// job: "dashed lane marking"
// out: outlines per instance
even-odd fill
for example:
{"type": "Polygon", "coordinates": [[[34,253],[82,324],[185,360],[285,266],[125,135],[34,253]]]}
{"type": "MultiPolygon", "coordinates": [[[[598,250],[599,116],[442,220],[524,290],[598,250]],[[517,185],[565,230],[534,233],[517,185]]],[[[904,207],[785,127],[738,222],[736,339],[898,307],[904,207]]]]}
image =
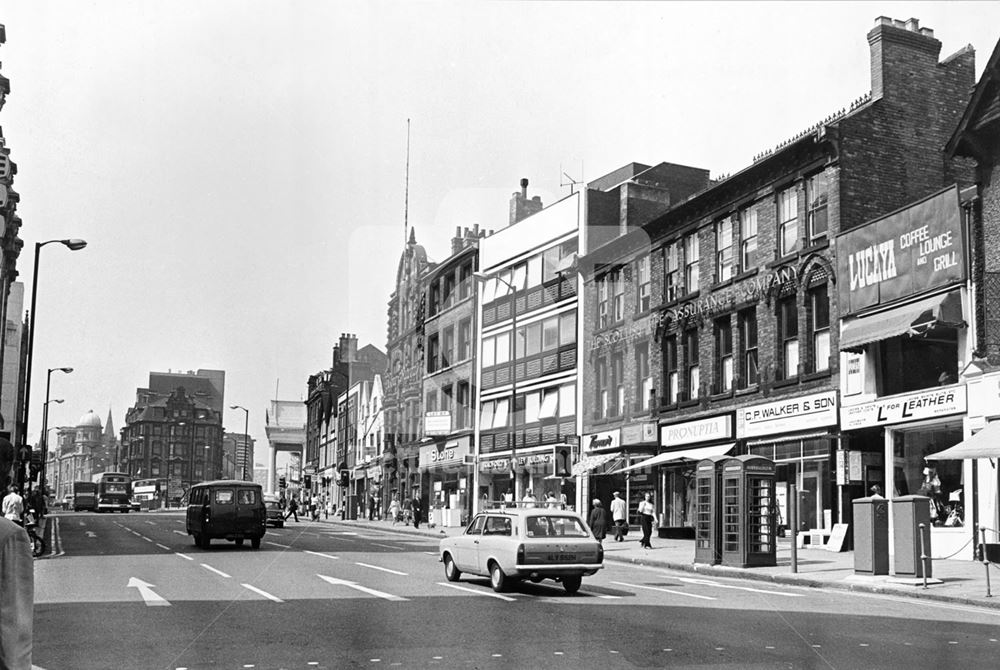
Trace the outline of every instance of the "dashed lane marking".
{"type": "Polygon", "coordinates": [[[339,560],[340,557],[327,554],[323,553],[306,550],[305,553],[321,557],[335,560],[339,560]]]}
{"type": "Polygon", "coordinates": [[[391,545],[383,544],[375,542],[371,542],[372,545],[391,549],[397,549],[400,547],[393,545],[391,545]]]}
{"type": "Polygon", "coordinates": [[[356,562],[356,565],[373,569],[383,571],[385,572],[402,576],[408,576],[408,573],[403,572],[391,569],[369,564],[360,562],[356,562]]]}
{"type": "Polygon", "coordinates": [[[184,531],[182,531],[174,529],[172,532],[179,535],[185,536],[189,535],[184,531]]]}
{"type": "Polygon", "coordinates": [[[258,588],[246,583],[242,583],[241,585],[246,588],[262,596],[275,602],[282,603],[285,601],[277,597],[258,588]]]}
{"type": "Polygon", "coordinates": [[[694,578],[678,577],[679,581],[695,584],[710,586],[718,588],[741,590],[751,592],[790,597],[804,597],[804,594],[767,590],[721,583],[710,580],[694,578]]]}
{"type": "Polygon", "coordinates": [[[182,553],[176,552],[175,551],[175,555],[190,561],[194,560],[193,558],[189,556],[182,553]]]}
{"type": "Polygon", "coordinates": [[[170,551],[170,548],[162,544],[156,543],[156,546],[164,550],[170,551]]]}
{"type": "Polygon", "coordinates": [[[286,545],[268,541],[266,544],[283,548],[291,548],[290,545],[286,545]]]}
{"type": "Polygon", "coordinates": [[[201,563],[200,565],[206,569],[219,575],[225,578],[230,578],[230,575],[207,564],[201,563]]]}
{"type": "Polygon", "coordinates": [[[446,582],[438,582],[438,585],[472,593],[476,595],[491,597],[509,602],[513,602],[517,599],[514,598],[495,593],[491,593],[484,591],[461,586],[446,582]]]}
{"type": "Polygon", "coordinates": [[[707,600],[718,600],[714,597],[682,592],[664,588],[618,582],[612,582],[612,583],[632,588],[644,589],[649,590],[698,599],[707,600]]]}

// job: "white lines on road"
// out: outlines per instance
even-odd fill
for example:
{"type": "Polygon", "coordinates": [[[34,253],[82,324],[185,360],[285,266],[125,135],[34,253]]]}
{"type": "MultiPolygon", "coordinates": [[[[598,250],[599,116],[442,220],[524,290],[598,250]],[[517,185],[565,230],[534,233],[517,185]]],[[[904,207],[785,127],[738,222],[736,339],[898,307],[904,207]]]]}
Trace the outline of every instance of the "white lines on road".
{"type": "Polygon", "coordinates": [[[790,597],[804,597],[804,594],[759,589],[750,587],[739,586],[721,583],[710,580],[694,578],[678,577],[679,581],[695,584],[710,586],[718,588],[741,590],[751,592],[790,597]]]}
{"type": "Polygon", "coordinates": [[[339,560],[340,557],[327,554],[313,551],[305,550],[304,553],[305,553],[321,557],[335,560],[339,560]]]}
{"type": "Polygon", "coordinates": [[[171,549],[168,547],[162,544],[158,543],[156,543],[156,546],[164,550],[170,551],[171,549]]]}
{"type": "Polygon", "coordinates": [[[184,531],[176,530],[172,530],[173,533],[184,536],[185,536],[189,535],[184,531]]]}
{"type": "Polygon", "coordinates": [[[664,588],[618,582],[612,582],[612,583],[631,588],[635,588],[644,589],[672,594],[687,597],[706,600],[718,600],[714,597],[706,596],[682,592],[664,588]]]}
{"type": "Polygon", "coordinates": [[[391,549],[395,549],[394,550],[399,548],[398,546],[392,545],[383,544],[375,542],[371,542],[372,545],[391,549]]]}
{"type": "Polygon", "coordinates": [[[190,561],[194,560],[193,558],[189,556],[182,553],[176,552],[175,551],[175,555],[190,561]]]}
{"type": "Polygon", "coordinates": [[[283,548],[291,548],[290,545],[286,545],[268,541],[266,544],[283,548]]]}
{"type": "Polygon", "coordinates": [[[378,566],[360,562],[355,562],[356,565],[369,568],[386,572],[397,575],[404,576],[408,576],[408,573],[406,573],[378,566]]]}
{"type": "Polygon", "coordinates": [[[154,522],[150,521],[146,520],[148,521],[143,522],[149,525],[153,526],[158,525],[154,522]]]}
{"type": "Polygon", "coordinates": [[[230,578],[230,575],[207,564],[201,563],[200,565],[204,568],[221,576],[225,578],[230,578]]]}
{"type": "Polygon", "coordinates": [[[491,597],[509,602],[513,602],[517,599],[514,598],[494,593],[490,593],[485,591],[461,586],[446,582],[438,582],[438,585],[472,593],[477,595],[491,597]]]}
{"type": "Polygon", "coordinates": [[[136,588],[142,598],[147,606],[170,606],[169,602],[161,596],[155,593],[152,589],[154,585],[132,576],[127,584],[126,588],[136,588]]]}
{"type": "Polygon", "coordinates": [[[285,601],[277,597],[258,588],[246,583],[242,583],[241,585],[246,588],[262,596],[275,602],[281,603],[285,601]]]}
{"type": "Polygon", "coordinates": [[[404,602],[408,600],[402,597],[371,589],[349,581],[323,575],[317,574],[317,576],[331,584],[344,586],[378,597],[391,601],[404,602]]]}

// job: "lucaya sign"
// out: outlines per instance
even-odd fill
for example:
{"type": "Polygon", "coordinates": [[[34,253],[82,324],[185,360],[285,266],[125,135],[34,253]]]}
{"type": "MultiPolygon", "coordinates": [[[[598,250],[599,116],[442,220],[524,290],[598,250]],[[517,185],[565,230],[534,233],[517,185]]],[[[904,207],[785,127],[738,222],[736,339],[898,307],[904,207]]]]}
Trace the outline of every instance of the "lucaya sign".
{"type": "Polygon", "coordinates": [[[921,293],[935,288],[959,283],[965,280],[965,248],[958,188],[954,186],[913,205],[838,236],[837,241],[838,273],[842,314],[847,315],[874,306],[921,293]]]}
{"type": "Polygon", "coordinates": [[[902,394],[878,399],[872,402],[841,407],[841,428],[846,430],[894,424],[962,413],[966,412],[967,402],[966,385],[942,387],[920,392],[902,394]]]}

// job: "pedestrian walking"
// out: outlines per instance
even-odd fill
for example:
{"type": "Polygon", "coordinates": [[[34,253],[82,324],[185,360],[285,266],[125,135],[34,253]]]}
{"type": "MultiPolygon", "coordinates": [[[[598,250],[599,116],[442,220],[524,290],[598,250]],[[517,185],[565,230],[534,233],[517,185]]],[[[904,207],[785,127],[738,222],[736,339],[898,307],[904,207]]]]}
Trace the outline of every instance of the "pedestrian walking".
{"type": "Polygon", "coordinates": [[[652,549],[650,541],[655,514],[655,509],[652,500],[652,493],[647,492],[644,497],[643,501],[639,503],[638,510],[640,518],[643,535],[640,546],[648,549],[652,549]]]}
{"type": "Polygon", "coordinates": [[[606,536],[608,523],[608,513],[600,500],[595,498],[593,501],[593,507],[589,519],[589,523],[594,537],[603,544],[603,540],[606,536]]]}
{"type": "Polygon", "coordinates": [[[392,525],[396,525],[399,520],[400,508],[398,497],[396,494],[393,494],[389,505],[388,512],[390,517],[392,521],[392,525]]]}
{"type": "Polygon", "coordinates": [[[422,507],[419,492],[416,492],[411,502],[411,510],[414,528],[419,528],[422,518],[422,507]]]}
{"type": "Polygon", "coordinates": [[[373,494],[369,494],[368,499],[368,520],[371,521],[375,520],[376,508],[376,499],[373,494]]]}
{"type": "Polygon", "coordinates": [[[13,484],[9,486],[8,492],[0,505],[3,517],[11,521],[20,526],[23,524],[24,501],[20,494],[17,485],[13,484]]]}
{"type": "Polygon", "coordinates": [[[619,491],[614,491],[610,509],[613,522],[615,525],[615,541],[623,541],[627,530],[627,504],[619,491]]]}
{"type": "Polygon", "coordinates": [[[27,533],[8,519],[0,517],[0,668],[15,670],[31,670],[32,664],[33,607],[34,597],[34,561],[27,533]]]}
{"type": "Polygon", "coordinates": [[[289,517],[294,516],[296,522],[300,522],[297,513],[298,507],[298,503],[295,497],[291,497],[288,502],[288,511],[284,518],[286,521],[289,517]]]}

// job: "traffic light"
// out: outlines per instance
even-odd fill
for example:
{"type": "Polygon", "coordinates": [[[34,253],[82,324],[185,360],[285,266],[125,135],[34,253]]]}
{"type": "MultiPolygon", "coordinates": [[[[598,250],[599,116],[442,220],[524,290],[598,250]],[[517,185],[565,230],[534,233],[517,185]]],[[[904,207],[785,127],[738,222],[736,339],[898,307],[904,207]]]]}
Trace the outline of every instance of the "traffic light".
{"type": "Polygon", "coordinates": [[[349,470],[341,470],[340,473],[339,485],[343,487],[349,486],[349,470]]]}
{"type": "Polygon", "coordinates": [[[304,488],[308,490],[311,490],[311,485],[312,481],[311,479],[311,475],[307,474],[306,473],[303,477],[304,488]]]}
{"type": "Polygon", "coordinates": [[[279,489],[285,489],[287,485],[286,480],[286,476],[282,475],[280,476],[279,477],[279,489]]]}
{"type": "Polygon", "coordinates": [[[572,469],[573,459],[572,448],[569,446],[558,446],[554,448],[553,459],[553,476],[563,478],[567,478],[572,477],[572,469]]]}

